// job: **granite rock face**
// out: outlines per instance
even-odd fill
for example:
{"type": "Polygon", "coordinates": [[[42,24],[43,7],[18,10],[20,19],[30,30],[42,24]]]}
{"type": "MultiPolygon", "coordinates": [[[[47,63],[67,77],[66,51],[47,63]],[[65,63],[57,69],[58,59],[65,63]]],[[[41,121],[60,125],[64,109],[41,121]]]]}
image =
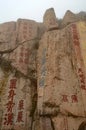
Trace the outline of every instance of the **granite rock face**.
{"type": "Polygon", "coordinates": [[[43,22],[47,30],[57,29],[58,27],[58,22],[53,8],[51,8],[47,10],[46,11],[43,18],[43,22]]]}
{"type": "Polygon", "coordinates": [[[11,22],[0,24],[0,130],[85,130],[86,128],[86,69],[86,21],[75,19],[76,16],[69,11],[68,11],[63,19],[61,30],[59,27],[59,23],[55,15],[54,9],[50,8],[45,12],[44,17],[43,23],[38,23],[32,20],[20,19],[16,22],[11,22]]]}
{"type": "Polygon", "coordinates": [[[75,15],[77,14],[72,13],[69,9],[64,16],[62,22],[62,26],[65,26],[71,23],[78,21],[80,19],[75,15]]]}

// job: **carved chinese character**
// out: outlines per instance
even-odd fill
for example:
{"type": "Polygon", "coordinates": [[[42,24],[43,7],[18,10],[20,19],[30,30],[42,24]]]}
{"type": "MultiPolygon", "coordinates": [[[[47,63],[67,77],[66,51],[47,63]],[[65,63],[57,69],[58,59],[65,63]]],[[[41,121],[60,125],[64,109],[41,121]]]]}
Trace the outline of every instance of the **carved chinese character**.
{"type": "Polygon", "coordinates": [[[79,41],[74,39],[74,44],[78,46],[79,45],[79,41]]]}
{"type": "Polygon", "coordinates": [[[11,89],[15,89],[16,87],[16,83],[17,79],[11,79],[10,82],[10,87],[11,89]]]}
{"type": "Polygon", "coordinates": [[[72,24],[72,28],[76,29],[76,24],[72,24]]]}
{"type": "Polygon", "coordinates": [[[78,35],[76,34],[73,35],[74,40],[79,40],[78,35]]]}
{"type": "Polygon", "coordinates": [[[20,55],[22,58],[24,54],[23,53],[22,51],[19,55],[20,55]]]}
{"type": "Polygon", "coordinates": [[[82,69],[80,67],[78,70],[78,73],[81,73],[82,71],[82,69]]]}
{"type": "Polygon", "coordinates": [[[9,91],[9,93],[8,98],[12,100],[14,99],[12,98],[16,95],[13,89],[9,91]]]}
{"type": "Polygon", "coordinates": [[[85,84],[85,82],[84,78],[80,78],[82,79],[80,80],[82,84],[85,84]]]}
{"type": "Polygon", "coordinates": [[[28,64],[28,59],[26,57],[24,60],[25,65],[26,64],[28,64]]]}
{"type": "Polygon", "coordinates": [[[26,57],[28,56],[28,52],[23,55],[26,57]]]}
{"type": "Polygon", "coordinates": [[[72,95],[71,98],[72,99],[72,103],[74,103],[78,102],[77,95],[72,95]]]}
{"type": "Polygon", "coordinates": [[[80,78],[80,79],[85,80],[84,74],[82,73],[79,74],[80,78]]]}
{"type": "Polygon", "coordinates": [[[23,38],[26,39],[27,37],[26,33],[25,35],[24,33],[23,38]]]}
{"type": "Polygon", "coordinates": [[[18,114],[17,118],[17,122],[23,122],[23,118],[22,120],[23,116],[23,111],[19,111],[18,114]]]}
{"type": "Polygon", "coordinates": [[[62,101],[64,102],[68,102],[68,95],[62,95],[62,101]]]}
{"type": "Polygon", "coordinates": [[[27,30],[23,30],[23,34],[26,34],[27,32],[27,30]]]}
{"type": "Polygon", "coordinates": [[[23,60],[21,56],[19,59],[19,63],[23,63],[23,60]]]}
{"type": "Polygon", "coordinates": [[[25,48],[26,53],[29,53],[29,48],[25,48]]]}
{"type": "Polygon", "coordinates": [[[7,113],[9,114],[5,114],[5,119],[4,117],[5,122],[4,120],[4,125],[12,125],[13,123],[13,113],[7,113]]]}
{"type": "Polygon", "coordinates": [[[32,30],[32,25],[30,25],[29,28],[29,30],[32,30]]]}
{"type": "Polygon", "coordinates": [[[24,49],[24,47],[23,46],[19,49],[21,49],[21,53],[24,49]]]}
{"type": "Polygon", "coordinates": [[[81,84],[81,89],[86,90],[86,88],[85,84],[81,84]]]}
{"type": "Polygon", "coordinates": [[[15,103],[12,102],[14,101],[8,101],[7,105],[6,103],[7,107],[7,112],[12,112],[13,106],[14,108],[15,103]]]}
{"type": "Polygon", "coordinates": [[[23,29],[26,30],[27,30],[27,25],[24,25],[23,29]]]}
{"type": "Polygon", "coordinates": [[[24,102],[25,101],[21,100],[20,99],[18,108],[19,110],[24,109],[23,106],[24,106],[24,102]]]}

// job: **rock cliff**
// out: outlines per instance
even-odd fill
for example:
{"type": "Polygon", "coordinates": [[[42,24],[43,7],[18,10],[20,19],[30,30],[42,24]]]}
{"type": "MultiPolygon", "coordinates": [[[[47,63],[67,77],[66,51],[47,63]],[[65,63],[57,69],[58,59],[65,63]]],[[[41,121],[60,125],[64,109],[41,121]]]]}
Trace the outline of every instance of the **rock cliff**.
{"type": "Polygon", "coordinates": [[[60,21],[57,19],[53,8],[49,8],[45,13],[43,19],[43,23],[39,23],[35,21],[31,20],[24,19],[20,19],[16,22],[11,22],[0,24],[0,130],[86,130],[86,15],[83,16],[82,13],[76,15],[69,11],[65,14],[64,19],[60,21]]]}

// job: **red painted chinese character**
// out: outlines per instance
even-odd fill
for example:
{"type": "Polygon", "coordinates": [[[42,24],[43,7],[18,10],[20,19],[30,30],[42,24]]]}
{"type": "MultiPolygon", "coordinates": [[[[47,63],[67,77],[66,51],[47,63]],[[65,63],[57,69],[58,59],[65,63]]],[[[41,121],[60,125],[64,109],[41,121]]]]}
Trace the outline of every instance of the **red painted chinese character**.
{"type": "Polygon", "coordinates": [[[74,44],[78,46],[79,45],[79,41],[74,39],[74,44]]]}
{"type": "Polygon", "coordinates": [[[77,32],[76,28],[73,28],[73,35],[76,35],[77,33],[77,32]]]}
{"type": "Polygon", "coordinates": [[[12,112],[13,106],[14,108],[15,103],[12,102],[14,101],[8,101],[7,105],[6,103],[7,107],[7,110],[8,112],[12,112]]]}
{"type": "Polygon", "coordinates": [[[26,30],[27,30],[27,25],[24,25],[23,29],[26,30]]]}
{"type": "Polygon", "coordinates": [[[83,90],[86,90],[86,88],[85,84],[82,84],[81,87],[83,90]]]}
{"type": "Polygon", "coordinates": [[[77,34],[74,34],[73,36],[74,40],[77,40],[78,42],[79,39],[77,34]]]}
{"type": "Polygon", "coordinates": [[[28,52],[24,54],[26,58],[28,56],[28,52]]]}
{"type": "Polygon", "coordinates": [[[20,56],[23,57],[23,52],[22,53],[21,51],[20,56]]]}
{"type": "Polygon", "coordinates": [[[18,112],[17,122],[23,122],[23,118],[22,120],[23,116],[23,111],[19,111],[21,112],[18,112]]]}
{"type": "Polygon", "coordinates": [[[66,95],[62,95],[63,98],[62,99],[63,102],[68,102],[68,96],[66,95]]]}
{"type": "Polygon", "coordinates": [[[85,79],[83,72],[79,74],[79,75],[81,79],[85,79]]]}
{"type": "Polygon", "coordinates": [[[77,96],[76,95],[72,95],[71,97],[72,101],[72,103],[78,102],[77,96]]]}
{"type": "Polygon", "coordinates": [[[23,100],[20,100],[19,103],[19,110],[24,109],[24,107],[23,109],[24,104],[23,100]]]}
{"type": "Polygon", "coordinates": [[[10,82],[10,87],[11,89],[15,89],[16,87],[16,83],[17,79],[11,79],[10,82]]]}
{"type": "Polygon", "coordinates": [[[23,34],[26,34],[27,32],[27,30],[23,30],[23,34]]]}
{"type": "Polygon", "coordinates": [[[24,49],[24,47],[23,46],[19,49],[21,49],[21,53],[24,49]]]}
{"type": "Polygon", "coordinates": [[[5,122],[4,120],[4,125],[12,125],[13,123],[13,113],[7,113],[9,114],[5,114],[5,119],[4,117],[5,122]]]}
{"type": "Polygon", "coordinates": [[[82,72],[82,69],[80,67],[78,70],[78,73],[82,72]]]}
{"type": "Polygon", "coordinates": [[[26,57],[24,60],[25,65],[26,64],[28,64],[28,59],[26,57]]]}
{"type": "Polygon", "coordinates": [[[29,29],[29,33],[32,33],[31,29],[30,31],[29,29]]]}
{"type": "Polygon", "coordinates": [[[14,99],[12,98],[16,95],[13,89],[9,91],[9,93],[8,98],[12,100],[14,99]]]}
{"type": "Polygon", "coordinates": [[[27,37],[27,35],[24,34],[23,37],[25,40],[27,37]]]}
{"type": "Polygon", "coordinates": [[[23,61],[22,57],[20,58],[19,59],[19,63],[23,63],[23,61]]]}
{"type": "Polygon", "coordinates": [[[32,25],[31,26],[30,24],[29,29],[32,30],[32,25]]]}
{"type": "Polygon", "coordinates": [[[84,78],[80,78],[82,79],[80,80],[82,84],[85,84],[85,82],[84,78]]]}
{"type": "Polygon", "coordinates": [[[76,28],[76,24],[72,24],[72,28],[75,29],[76,28]]]}
{"type": "Polygon", "coordinates": [[[29,53],[29,48],[26,48],[25,51],[25,53],[29,53]]]}

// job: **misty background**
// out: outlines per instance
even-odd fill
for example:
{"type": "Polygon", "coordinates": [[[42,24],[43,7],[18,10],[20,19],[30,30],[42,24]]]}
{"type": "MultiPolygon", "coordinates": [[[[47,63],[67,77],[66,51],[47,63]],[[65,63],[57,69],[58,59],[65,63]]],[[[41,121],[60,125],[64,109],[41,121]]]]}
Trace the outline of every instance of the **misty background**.
{"type": "Polygon", "coordinates": [[[43,20],[43,16],[46,10],[47,9],[53,7],[55,11],[57,19],[58,18],[62,18],[67,10],[71,10],[74,13],[79,13],[81,11],[85,11],[86,13],[86,0],[0,0],[0,23],[11,21],[15,21],[19,18],[27,19],[31,19],[36,21],[38,22],[42,22],[43,20]]]}

